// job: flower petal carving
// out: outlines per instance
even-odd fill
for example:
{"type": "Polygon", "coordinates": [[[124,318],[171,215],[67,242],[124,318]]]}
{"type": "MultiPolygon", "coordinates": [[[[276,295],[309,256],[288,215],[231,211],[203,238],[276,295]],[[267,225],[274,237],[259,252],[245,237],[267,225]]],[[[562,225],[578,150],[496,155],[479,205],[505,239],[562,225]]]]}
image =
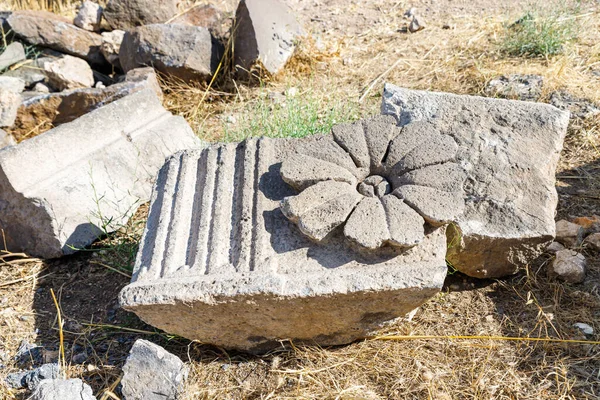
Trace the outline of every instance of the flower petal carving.
{"type": "Polygon", "coordinates": [[[319,182],[331,180],[333,181],[344,182],[351,185],[357,185],[357,178],[346,169],[330,162],[315,158],[302,154],[295,154],[287,160],[282,165],[280,173],[284,181],[296,189],[301,191],[319,182]]]}
{"type": "Polygon", "coordinates": [[[403,200],[416,211],[429,223],[434,226],[440,226],[452,222],[464,211],[465,205],[464,199],[461,192],[447,192],[430,187],[413,185],[404,185],[397,188],[393,193],[403,200]]]}

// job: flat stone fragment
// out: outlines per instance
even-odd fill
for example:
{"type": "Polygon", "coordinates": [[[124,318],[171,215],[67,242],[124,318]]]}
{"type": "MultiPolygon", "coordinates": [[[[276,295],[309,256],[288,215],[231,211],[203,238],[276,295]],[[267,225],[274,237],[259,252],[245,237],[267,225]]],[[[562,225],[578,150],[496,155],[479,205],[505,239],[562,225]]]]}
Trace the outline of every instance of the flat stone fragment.
{"type": "Polygon", "coordinates": [[[585,257],[579,253],[568,249],[566,250],[561,250],[557,252],[553,261],[549,272],[551,276],[559,277],[563,280],[570,283],[580,283],[584,281],[586,276],[587,263],[585,257]]]}
{"type": "MultiPolygon", "coordinates": [[[[259,353],[281,346],[279,340],[291,340],[295,343],[330,345],[343,344],[369,335],[388,321],[404,315],[437,293],[442,286],[447,272],[445,260],[446,245],[445,228],[434,229],[422,238],[421,243],[407,250],[387,245],[371,252],[360,249],[344,236],[342,227],[336,228],[318,242],[301,232],[302,226],[291,221],[283,213],[297,219],[318,209],[313,220],[325,224],[329,212],[349,213],[363,196],[355,186],[330,180],[314,184],[299,193],[285,182],[281,175],[281,164],[318,136],[299,139],[251,139],[235,144],[215,145],[201,151],[186,151],[173,156],[160,171],[152,197],[147,224],[138,254],[131,283],[120,294],[121,305],[152,325],[171,333],[207,343],[259,353]],[[329,204],[341,195],[350,197],[328,209],[319,209],[321,204],[329,204]]],[[[402,212],[400,206],[391,204],[385,210],[402,212]]]]}
{"type": "Polygon", "coordinates": [[[103,233],[103,226],[110,231],[120,228],[140,204],[149,199],[155,175],[166,157],[182,149],[199,146],[199,142],[183,118],[173,116],[163,109],[156,94],[149,89],[145,89],[91,112],[72,122],[60,126],[17,145],[0,150],[0,227],[4,230],[8,250],[46,258],[53,258],[72,253],[90,244],[103,233]]]}
{"type": "Polygon", "coordinates": [[[91,387],[83,382],[81,379],[47,379],[40,381],[30,398],[32,400],[96,400],[96,398],[93,394],[91,387]]]}
{"type": "Polygon", "coordinates": [[[183,384],[188,374],[188,369],[180,358],[168,352],[160,346],[145,340],[138,339],[134,344],[123,368],[123,377],[121,381],[123,396],[125,400],[176,400],[181,393],[183,384]]]}
{"type": "Polygon", "coordinates": [[[0,56],[0,71],[10,67],[15,64],[26,59],[24,48],[22,44],[18,42],[13,42],[7,46],[0,56]]]}
{"type": "Polygon", "coordinates": [[[240,67],[242,71],[247,71],[258,61],[270,74],[276,74],[283,68],[295,50],[295,41],[304,34],[293,13],[285,3],[279,0],[242,0],[239,4],[236,13],[234,36],[235,59],[234,60],[236,67],[240,67]]]}
{"type": "Polygon", "coordinates": [[[106,6],[103,13],[104,18],[113,30],[122,30],[126,31],[142,25],[157,24],[164,23],[168,20],[176,15],[178,11],[176,0],[110,0],[106,6]]]}
{"type": "Polygon", "coordinates": [[[512,274],[542,253],[553,238],[555,232],[554,217],[557,201],[555,186],[555,172],[570,115],[546,104],[409,90],[386,84],[383,92],[382,113],[394,116],[404,132],[416,123],[423,132],[437,132],[453,137],[458,145],[456,161],[466,172],[466,180],[464,186],[465,210],[450,228],[448,259],[456,268],[467,275],[490,278],[512,274]]]}
{"type": "Polygon", "coordinates": [[[214,40],[207,28],[174,24],[154,24],[139,27],[125,33],[119,52],[119,61],[125,72],[140,67],[151,66],[162,73],[176,77],[186,81],[203,80],[209,79],[216,70],[222,54],[222,46],[214,40]]]}
{"type": "Polygon", "coordinates": [[[45,47],[56,50],[60,52],[85,59],[94,67],[101,67],[106,65],[106,61],[100,52],[100,46],[102,43],[101,35],[84,30],[75,26],[68,19],[49,12],[41,11],[14,11],[7,20],[7,22],[10,28],[18,38],[28,43],[45,47]]]}
{"type": "Polygon", "coordinates": [[[89,65],[86,61],[76,57],[66,55],[64,57],[50,61],[44,63],[43,67],[48,77],[48,83],[58,91],[90,87],[94,86],[94,79],[93,72],[89,65]]]}

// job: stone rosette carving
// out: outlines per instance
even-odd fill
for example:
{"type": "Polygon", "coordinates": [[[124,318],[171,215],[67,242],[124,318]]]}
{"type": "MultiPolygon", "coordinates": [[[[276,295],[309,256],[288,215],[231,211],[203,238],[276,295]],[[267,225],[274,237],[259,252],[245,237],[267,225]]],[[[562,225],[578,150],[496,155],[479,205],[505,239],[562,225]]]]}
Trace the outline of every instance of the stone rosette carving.
{"type": "Polygon", "coordinates": [[[414,247],[423,240],[427,225],[437,227],[454,221],[464,210],[465,204],[462,186],[466,176],[462,168],[456,161],[458,146],[453,138],[418,123],[413,123],[400,128],[393,117],[384,116],[349,124],[336,125],[332,130],[333,135],[309,141],[281,164],[281,175],[283,180],[298,191],[299,195],[283,198],[280,208],[286,217],[297,225],[302,233],[316,241],[320,241],[337,228],[343,225],[343,235],[363,248],[374,250],[386,245],[402,248],[414,247]]]}

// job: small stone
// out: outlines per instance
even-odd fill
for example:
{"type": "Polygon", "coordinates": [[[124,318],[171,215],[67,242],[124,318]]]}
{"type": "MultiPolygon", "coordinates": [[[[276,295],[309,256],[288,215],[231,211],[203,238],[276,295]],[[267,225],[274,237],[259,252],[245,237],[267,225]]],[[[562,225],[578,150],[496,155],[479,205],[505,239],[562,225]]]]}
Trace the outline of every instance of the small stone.
{"type": "Polygon", "coordinates": [[[586,274],[586,258],[581,254],[571,250],[562,250],[557,252],[555,260],[552,262],[550,274],[552,276],[557,276],[570,283],[580,283],[584,281],[586,274]]]}
{"type": "Polygon", "coordinates": [[[95,88],[100,89],[105,89],[106,87],[103,82],[99,81],[94,85],[95,88]]]}
{"type": "Polygon", "coordinates": [[[67,55],[57,60],[44,63],[44,69],[47,73],[50,85],[59,91],[81,88],[88,88],[93,86],[94,82],[93,72],[87,62],[77,57],[67,55]]]}
{"type": "Polygon", "coordinates": [[[0,71],[10,67],[15,64],[26,59],[24,48],[22,44],[18,42],[13,42],[7,46],[0,56],[0,71]]]}
{"type": "Polygon", "coordinates": [[[415,33],[424,29],[425,29],[426,26],[423,19],[419,17],[415,16],[413,16],[411,21],[409,24],[408,29],[411,33],[415,33]]]}
{"type": "Polygon", "coordinates": [[[110,0],[104,10],[103,16],[113,30],[119,29],[126,31],[142,25],[157,24],[165,22],[177,14],[177,0],[110,0]]]}
{"type": "Polygon", "coordinates": [[[600,233],[594,233],[590,235],[585,239],[584,243],[596,250],[600,250],[600,233]]]}
{"type": "Polygon", "coordinates": [[[135,342],[123,367],[122,390],[123,397],[128,400],[175,400],[181,392],[183,384],[188,374],[188,369],[180,358],[168,352],[162,347],[148,341],[140,339],[135,342]]]}
{"type": "Polygon", "coordinates": [[[537,101],[540,97],[542,93],[543,81],[543,77],[539,75],[525,75],[513,74],[498,77],[489,81],[485,88],[485,92],[487,96],[529,101],[537,101]]]}
{"type": "Polygon", "coordinates": [[[49,363],[41,366],[30,371],[21,372],[9,374],[6,379],[8,386],[14,389],[28,388],[29,390],[34,391],[42,380],[47,379],[56,379],[59,375],[59,366],[55,363],[49,363]]]}
{"type": "Polygon", "coordinates": [[[91,387],[86,384],[80,379],[45,379],[40,382],[30,398],[32,400],[96,400],[96,398],[93,394],[91,387]]]}
{"type": "Polygon", "coordinates": [[[100,50],[102,54],[110,64],[121,69],[121,65],[119,59],[119,54],[120,48],[126,31],[120,30],[114,30],[110,32],[102,32],[102,44],[100,50]]]}
{"type": "Polygon", "coordinates": [[[592,335],[594,334],[594,330],[593,327],[587,324],[583,323],[575,323],[573,326],[579,329],[586,335],[592,335]]]}
{"type": "Polygon", "coordinates": [[[549,253],[554,254],[558,252],[558,251],[565,250],[565,247],[561,244],[557,242],[553,241],[547,248],[546,251],[549,253]]]}
{"type": "Polygon", "coordinates": [[[74,25],[86,30],[96,32],[100,30],[102,16],[103,10],[101,6],[91,1],[85,1],[79,6],[77,14],[74,19],[74,25]]]}
{"type": "Polygon", "coordinates": [[[561,220],[556,223],[556,241],[562,244],[568,248],[573,248],[578,247],[582,243],[584,232],[584,228],[577,224],[565,220],[561,220]]]}
{"type": "Polygon", "coordinates": [[[33,88],[33,91],[40,93],[50,93],[51,90],[50,89],[48,86],[41,82],[39,82],[35,84],[33,88]]]}
{"type": "Polygon", "coordinates": [[[16,144],[16,142],[11,134],[1,129],[0,130],[0,149],[5,148],[3,147],[11,146],[16,144]]]}
{"type": "Polygon", "coordinates": [[[567,110],[571,112],[571,118],[576,118],[585,119],[600,114],[600,106],[587,99],[576,97],[566,92],[559,91],[552,93],[550,99],[550,103],[561,110],[567,110]]]}

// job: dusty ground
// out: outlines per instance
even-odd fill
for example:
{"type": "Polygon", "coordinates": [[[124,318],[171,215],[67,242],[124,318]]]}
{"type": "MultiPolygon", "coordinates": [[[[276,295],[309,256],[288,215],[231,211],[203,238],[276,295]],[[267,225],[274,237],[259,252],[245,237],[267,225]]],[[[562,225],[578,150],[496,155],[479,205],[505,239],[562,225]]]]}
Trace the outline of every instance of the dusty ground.
{"type": "MultiPolygon", "coordinates": [[[[130,346],[139,336],[161,344],[190,362],[192,369],[186,395],[188,399],[216,398],[431,399],[600,399],[600,345],[572,343],[567,340],[600,341],[600,260],[597,253],[582,247],[590,263],[586,283],[572,286],[547,279],[545,267],[552,258],[545,254],[517,275],[503,280],[481,281],[454,274],[449,276],[444,290],[409,319],[393,324],[383,334],[430,336],[419,340],[370,340],[330,349],[310,347],[284,349],[262,357],[251,357],[161,334],[116,306],[116,295],[126,285],[145,213],[142,209],[130,226],[94,245],[88,252],[50,262],[7,257],[0,261],[0,365],[0,379],[20,366],[12,359],[22,339],[43,346],[46,360],[57,359],[58,327],[50,289],[56,293],[65,321],[65,344],[69,375],[81,377],[92,386],[99,399],[117,395],[120,370],[130,346]],[[544,342],[449,338],[464,335],[524,338],[530,337],[553,338],[563,342],[544,342]],[[572,325],[579,321],[592,325],[596,334],[586,337],[572,325]]],[[[533,5],[521,1],[451,0],[409,1],[290,0],[310,35],[300,47],[299,54],[280,76],[248,84],[222,78],[207,93],[205,87],[179,87],[167,81],[165,106],[186,116],[201,137],[211,140],[229,139],[229,133],[248,121],[270,93],[298,88],[297,98],[317,104],[320,116],[342,105],[340,119],[353,119],[378,112],[383,81],[407,87],[480,95],[487,81],[503,73],[539,73],[545,77],[543,101],[557,88],[600,102],[600,78],[594,72],[600,70],[600,10],[597,2],[584,1],[568,14],[580,36],[563,54],[548,58],[507,57],[498,50],[507,21],[513,21],[533,5]],[[412,5],[427,22],[427,29],[412,35],[402,32],[407,23],[402,14],[412,5]]],[[[572,121],[557,176],[560,197],[558,219],[600,214],[599,144],[599,120],[572,121]]],[[[27,398],[25,392],[11,392],[0,385],[0,399],[27,398]]],[[[235,9],[235,0],[215,3],[231,15],[235,9]]],[[[557,3],[533,4],[534,8],[555,7],[557,3]]]]}

